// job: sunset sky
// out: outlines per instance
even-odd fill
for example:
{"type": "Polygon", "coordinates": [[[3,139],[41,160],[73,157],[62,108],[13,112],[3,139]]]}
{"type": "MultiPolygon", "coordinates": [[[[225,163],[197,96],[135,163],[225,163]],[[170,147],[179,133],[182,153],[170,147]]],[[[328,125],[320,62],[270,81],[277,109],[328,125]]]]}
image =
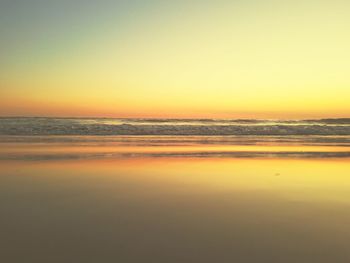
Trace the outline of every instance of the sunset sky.
{"type": "Polygon", "coordinates": [[[123,1],[109,0],[1,0],[0,5],[0,116],[65,116],[203,118],[303,118],[350,117],[350,0],[293,0],[277,1],[239,0],[235,1],[223,0],[210,1],[135,0],[123,1]]]}

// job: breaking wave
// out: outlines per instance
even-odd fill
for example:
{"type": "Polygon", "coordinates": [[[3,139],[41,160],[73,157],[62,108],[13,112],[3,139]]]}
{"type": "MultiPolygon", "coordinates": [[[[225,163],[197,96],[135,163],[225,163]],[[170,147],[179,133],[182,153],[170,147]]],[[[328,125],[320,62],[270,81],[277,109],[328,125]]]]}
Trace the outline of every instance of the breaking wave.
{"type": "Polygon", "coordinates": [[[263,136],[269,135],[274,136],[297,135],[350,135],[350,118],[334,119],[308,120],[302,120],[298,121],[292,120],[269,120],[239,119],[229,120],[207,119],[118,119],[96,118],[19,118],[0,118],[0,135],[88,135],[170,135],[179,136],[186,135],[199,136],[203,135],[208,136],[246,135],[263,136]]]}

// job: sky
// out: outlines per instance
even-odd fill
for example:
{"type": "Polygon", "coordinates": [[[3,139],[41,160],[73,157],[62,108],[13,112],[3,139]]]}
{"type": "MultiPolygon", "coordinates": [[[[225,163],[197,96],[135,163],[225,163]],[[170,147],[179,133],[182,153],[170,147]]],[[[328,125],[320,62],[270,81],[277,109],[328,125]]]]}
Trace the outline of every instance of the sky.
{"type": "Polygon", "coordinates": [[[287,0],[283,1],[233,0],[200,1],[140,0],[98,0],[0,0],[0,116],[125,117],[204,118],[286,118],[291,119],[337,117],[350,117],[350,0],[287,0]]]}

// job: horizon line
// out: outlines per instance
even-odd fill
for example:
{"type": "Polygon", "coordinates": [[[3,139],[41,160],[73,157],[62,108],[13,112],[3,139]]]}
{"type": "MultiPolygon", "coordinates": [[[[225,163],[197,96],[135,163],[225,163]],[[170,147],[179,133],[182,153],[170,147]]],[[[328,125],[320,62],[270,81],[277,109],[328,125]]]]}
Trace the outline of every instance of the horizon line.
{"type": "Polygon", "coordinates": [[[280,120],[289,121],[300,121],[323,120],[350,120],[350,116],[348,117],[335,117],[315,118],[298,119],[288,118],[284,118],[286,119],[280,118],[194,118],[188,117],[190,118],[162,117],[112,117],[90,116],[34,116],[36,115],[30,116],[23,116],[19,115],[15,116],[1,116],[0,114],[0,118],[43,118],[66,119],[131,119],[154,120],[262,120],[260,121],[267,120],[272,120],[276,121],[280,120]]]}

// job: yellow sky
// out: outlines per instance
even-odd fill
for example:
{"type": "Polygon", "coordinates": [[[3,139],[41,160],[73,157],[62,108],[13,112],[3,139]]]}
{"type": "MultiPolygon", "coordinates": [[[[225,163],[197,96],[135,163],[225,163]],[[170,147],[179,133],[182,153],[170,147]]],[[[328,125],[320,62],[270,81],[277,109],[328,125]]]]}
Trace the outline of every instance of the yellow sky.
{"type": "Polygon", "coordinates": [[[164,117],[272,118],[350,117],[350,111],[350,3],[346,1],[288,1],[198,1],[179,1],[175,3],[171,1],[137,1],[132,5],[113,4],[109,1],[102,1],[98,4],[87,1],[86,8],[74,13],[76,6],[67,6],[70,1],[62,1],[61,5],[53,7],[46,3],[48,15],[34,19],[37,11],[22,13],[20,4],[1,9],[8,13],[7,23],[1,27],[3,36],[7,39],[5,48],[0,49],[4,56],[1,66],[0,115],[55,116],[164,117]],[[66,7],[73,12],[65,19],[66,7]]]}

